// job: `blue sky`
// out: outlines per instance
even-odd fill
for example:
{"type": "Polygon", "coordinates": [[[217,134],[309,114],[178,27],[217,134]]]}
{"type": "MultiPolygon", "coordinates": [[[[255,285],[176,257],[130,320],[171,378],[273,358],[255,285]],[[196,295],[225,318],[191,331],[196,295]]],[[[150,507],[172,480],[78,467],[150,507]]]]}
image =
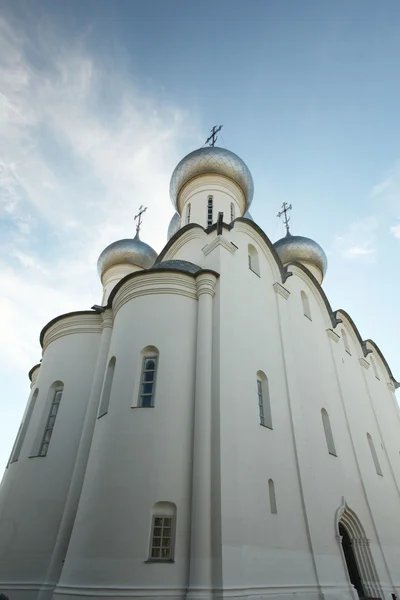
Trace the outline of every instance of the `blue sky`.
{"type": "Polygon", "coordinates": [[[101,0],[0,0],[0,273],[2,278],[0,360],[2,445],[0,451],[0,466],[6,463],[28,395],[27,370],[40,359],[39,330],[60,312],[88,308],[102,297],[95,264],[100,251],[113,240],[134,234],[133,215],[141,203],[149,206],[141,237],[161,251],[173,211],[168,195],[169,178],[176,163],[188,152],[202,145],[212,124],[224,124],[220,142],[246,160],[255,180],[255,196],[251,214],[273,241],[283,235],[283,227],[275,217],[283,201],[293,203],[292,232],[315,238],[327,252],[329,264],[324,287],[333,307],[347,310],[365,338],[373,338],[386,357],[395,376],[400,379],[400,357],[396,343],[400,322],[397,299],[400,289],[397,267],[400,245],[400,38],[398,31],[400,4],[396,0],[380,3],[370,0],[323,2],[319,0],[258,0],[170,1],[101,0]]]}

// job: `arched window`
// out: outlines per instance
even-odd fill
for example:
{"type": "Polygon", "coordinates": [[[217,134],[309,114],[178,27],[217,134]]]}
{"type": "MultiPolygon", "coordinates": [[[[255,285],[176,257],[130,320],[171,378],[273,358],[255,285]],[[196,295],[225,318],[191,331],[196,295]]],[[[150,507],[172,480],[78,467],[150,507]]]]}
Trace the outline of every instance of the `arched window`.
{"type": "Polygon", "coordinates": [[[190,223],[191,211],[191,203],[188,203],[186,215],[186,224],[188,224],[190,223]]]}
{"type": "Polygon", "coordinates": [[[262,371],[257,371],[257,392],[258,398],[259,418],[259,424],[268,428],[272,429],[272,418],[270,400],[268,380],[266,376],[262,371]]]}
{"type": "Polygon", "coordinates": [[[112,357],[109,362],[104,382],[102,394],[100,404],[98,418],[102,417],[103,415],[107,414],[108,411],[111,392],[116,362],[116,358],[112,357]]]}
{"type": "Polygon", "coordinates": [[[49,414],[47,419],[43,436],[39,449],[38,455],[43,457],[47,455],[48,449],[53,432],[55,423],[59,408],[63,392],[63,388],[64,386],[62,382],[56,382],[51,386],[50,391],[52,395],[52,399],[49,414]]]}
{"type": "Polygon", "coordinates": [[[381,468],[376,451],[373,440],[370,434],[368,432],[367,434],[367,438],[371,453],[377,474],[382,476],[383,474],[381,468]]]}
{"type": "Polygon", "coordinates": [[[212,225],[213,223],[213,196],[209,196],[208,198],[207,205],[207,225],[208,227],[212,225]]]}
{"type": "Polygon", "coordinates": [[[230,205],[230,213],[231,223],[235,218],[235,206],[233,202],[231,202],[230,205]]]}
{"type": "Polygon", "coordinates": [[[10,464],[17,461],[19,457],[30,422],[35,404],[38,396],[39,390],[40,389],[36,388],[31,398],[23,420],[20,426],[14,445],[10,458],[9,463],[10,464]]]}
{"type": "Polygon", "coordinates": [[[171,502],[156,502],[153,508],[149,558],[149,562],[173,562],[174,558],[175,542],[176,514],[176,505],[171,502]]]}
{"type": "Polygon", "coordinates": [[[342,328],[341,333],[345,349],[348,354],[351,355],[349,343],[347,334],[345,330],[343,329],[342,328]]]}
{"type": "Polygon", "coordinates": [[[303,309],[303,313],[308,319],[312,320],[310,307],[309,300],[305,292],[303,291],[301,291],[301,297],[303,309]]]}
{"type": "Polygon", "coordinates": [[[322,420],[325,434],[328,451],[332,455],[337,456],[331,428],[329,416],[326,410],[324,407],[321,411],[322,420]]]}
{"type": "Polygon", "coordinates": [[[375,377],[379,380],[380,379],[379,376],[376,364],[374,359],[371,355],[370,360],[374,373],[375,377]]]}
{"type": "Polygon", "coordinates": [[[143,361],[140,381],[139,402],[139,407],[154,407],[155,403],[155,393],[158,359],[158,351],[154,346],[149,346],[142,351],[143,361]]]}
{"type": "Polygon", "coordinates": [[[269,479],[268,482],[269,494],[270,510],[272,514],[277,514],[277,505],[276,500],[275,487],[274,483],[272,479],[269,479]]]}
{"type": "Polygon", "coordinates": [[[257,251],[255,247],[251,244],[249,244],[248,247],[248,259],[249,269],[251,270],[258,275],[260,275],[259,260],[258,252],[257,251]]]}

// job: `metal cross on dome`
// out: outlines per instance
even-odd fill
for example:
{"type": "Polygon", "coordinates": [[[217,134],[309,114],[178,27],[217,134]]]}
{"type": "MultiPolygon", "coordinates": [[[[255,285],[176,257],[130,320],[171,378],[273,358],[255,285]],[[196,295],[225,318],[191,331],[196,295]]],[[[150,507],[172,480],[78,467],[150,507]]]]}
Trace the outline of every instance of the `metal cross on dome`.
{"type": "Polygon", "coordinates": [[[293,209],[291,204],[289,205],[285,202],[283,202],[282,207],[282,211],[280,211],[277,215],[278,218],[281,218],[283,214],[284,215],[282,219],[285,225],[287,233],[289,233],[289,225],[290,217],[288,217],[288,211],[293,209]]]}
{"type": "Polygon", "coordinates": [[[213,126],[212,131],[211,129],[211,134],[207,139],[205,143],[205,144],[209,144],[209,146],[214,147],[217,140],[217,133],[222,129],[223,125],[218,125],[220,126],[213,126]]]}
{"type": "Polygon", "coordinates": [[[137,221],[136,228],[136,233],[138,236],[140,229],[141,225],[143,221],[142,217],[143,213],[147,210],[147,207],[143,207],[143,205],[140,205],[138,213],[134,216],[134,220],[137,221]]]}

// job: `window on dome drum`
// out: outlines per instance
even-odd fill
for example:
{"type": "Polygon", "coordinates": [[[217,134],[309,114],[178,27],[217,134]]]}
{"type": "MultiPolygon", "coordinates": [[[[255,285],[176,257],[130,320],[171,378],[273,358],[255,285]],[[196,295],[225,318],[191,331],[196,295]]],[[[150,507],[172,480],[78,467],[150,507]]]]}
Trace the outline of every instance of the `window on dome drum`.
{"type": "Polygon", "coordinates": [[[332,456],[337,456],[331,427],[330,422],[329,415],[324,407],[321,411],[322,420],[324,429],[327,446],[329,454],[334,455],[332,456]]]}
{"type": "Polygon", "coordinates": [[[257,371],[257,393],[258,397],[259,419],[259,423],[263,426],[272,429],[272,419],[270,401],[269,391],[268,380],[266,376],[262,371],[257,371]]]}
{"type": "Polygon", "coordinates": [[[377,474],[381,476],[383,476],[383,475],[379,461],[374,444],[373,440],[370,434],[368,432],[367,434],[367,438],[371,453],[375,468],[377,474]]]}
{"type": "Polygon", "coordinates": [[[235,206],[233,202],[231,202],[230,205],[230,216],[232,222],[235,218],[235,206]]]}
{"type": "Polygon", "coordinates": [[[50,409],[48,418],[46,424],[43,437],[41,442],[38,455],[43,457],[47,455],[47,454],[55,423],[56,417],[57,416],[63,392],[63,386],[59,386],[54,389],[54,393],[50,409]]]}
{"type": "Polygon", "coordinates": [[[116,358],[112,357],[109,362],[104,382],[102,394],[100,404],[99,410],[98,417],[99,418],[107,414],[109,406],[111,392],[113,381],[115,369],[116,362],[116,358]]]}
{"type": "Polygon", "coordinates": [[[188,224],[190,223],[191,211],[191,203],[188,203],[186,215],[186,224],[188,224]]]}
{"type": "Polygon", "coordinates": [[[10,457],[9,464],[17,461],[19,457],[30,422],[35,404],[38,396],[39,390],[37,387],[32,396],[30,401],[24,418],[19,429],[12,452],[10,457]]]}
{"type": "Polygon", "coordinates": [[[270,509],[271,514],[277,514],[277,505],[276,500],[275,487],[274,483],[272,479],[269,479],[268,482],[269,493],[270,509]]]}
{"type": "Polygon", "coordinates": [[[248,247],[248,259],[249,269],[255,273],[260,277],[259,258],[258,253],[255,247],[251,244],[249,244],[248,247]]]}
{"type": "Polygon", "coordinates": [[[350,355],[351,355],[351,353],[348,338],[347,334],[343,328],[341,331],[341,333],[345,349],[346,352],[350,355]]]}
{"type": "Polygon", "coordinates": [[[310,307],[309,300],[305,292],[301,290],[301,297],[303,309],[303,314],[310,320],[312,320],[310,307]]]}
{"type": "Polygon", "coordinates": [[[207,225],[208,227],[212,225],[213,223],[213,197],[211,196],[208,197],[207,206],[207,225]]]}
{"type": "Polygon", "coordinates": [[[374,359],[371,355],[370,360],[370,362],[372,366],[374,372],[375,378],[379,380],[380,379],[379,376],[376,364],[374,359]]]}
{"type": "Polygon", "coordinates": [[[158,355],[155,354],[150,356],[144,356],[142,366],[142,370],[140,382],[139,403],[139,407],[154,407],[156,378],[158,359],[158,355]]]}
{"type": "Polygon", "coordinates": [[[175,533],[176,519],[176,504],[169,502],[158,502],[153,506],[152,527],[150,545],[149,562],[173,562],[174,558],[175,533]]]}

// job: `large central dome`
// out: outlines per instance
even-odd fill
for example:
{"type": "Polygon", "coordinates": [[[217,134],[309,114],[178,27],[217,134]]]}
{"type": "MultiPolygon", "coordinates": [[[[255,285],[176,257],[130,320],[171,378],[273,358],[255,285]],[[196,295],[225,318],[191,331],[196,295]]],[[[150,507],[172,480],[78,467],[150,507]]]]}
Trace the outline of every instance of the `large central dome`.
{"type": "Polygon", "coordinates": [[[201,175],[214,174],[220,174],[234,181],[242,190],[246,200],[246,210],[248,209],[253,199],[254,187],[252,176],[247,166],[241,158],[232,152],[226,149],[218,147],[205,147],[194,151],[183,158],[176,167],[172,175],[170,185],[170,196],[175,209],[178,209],[178,196],[183,186],[191,180],[201,175]]]}

